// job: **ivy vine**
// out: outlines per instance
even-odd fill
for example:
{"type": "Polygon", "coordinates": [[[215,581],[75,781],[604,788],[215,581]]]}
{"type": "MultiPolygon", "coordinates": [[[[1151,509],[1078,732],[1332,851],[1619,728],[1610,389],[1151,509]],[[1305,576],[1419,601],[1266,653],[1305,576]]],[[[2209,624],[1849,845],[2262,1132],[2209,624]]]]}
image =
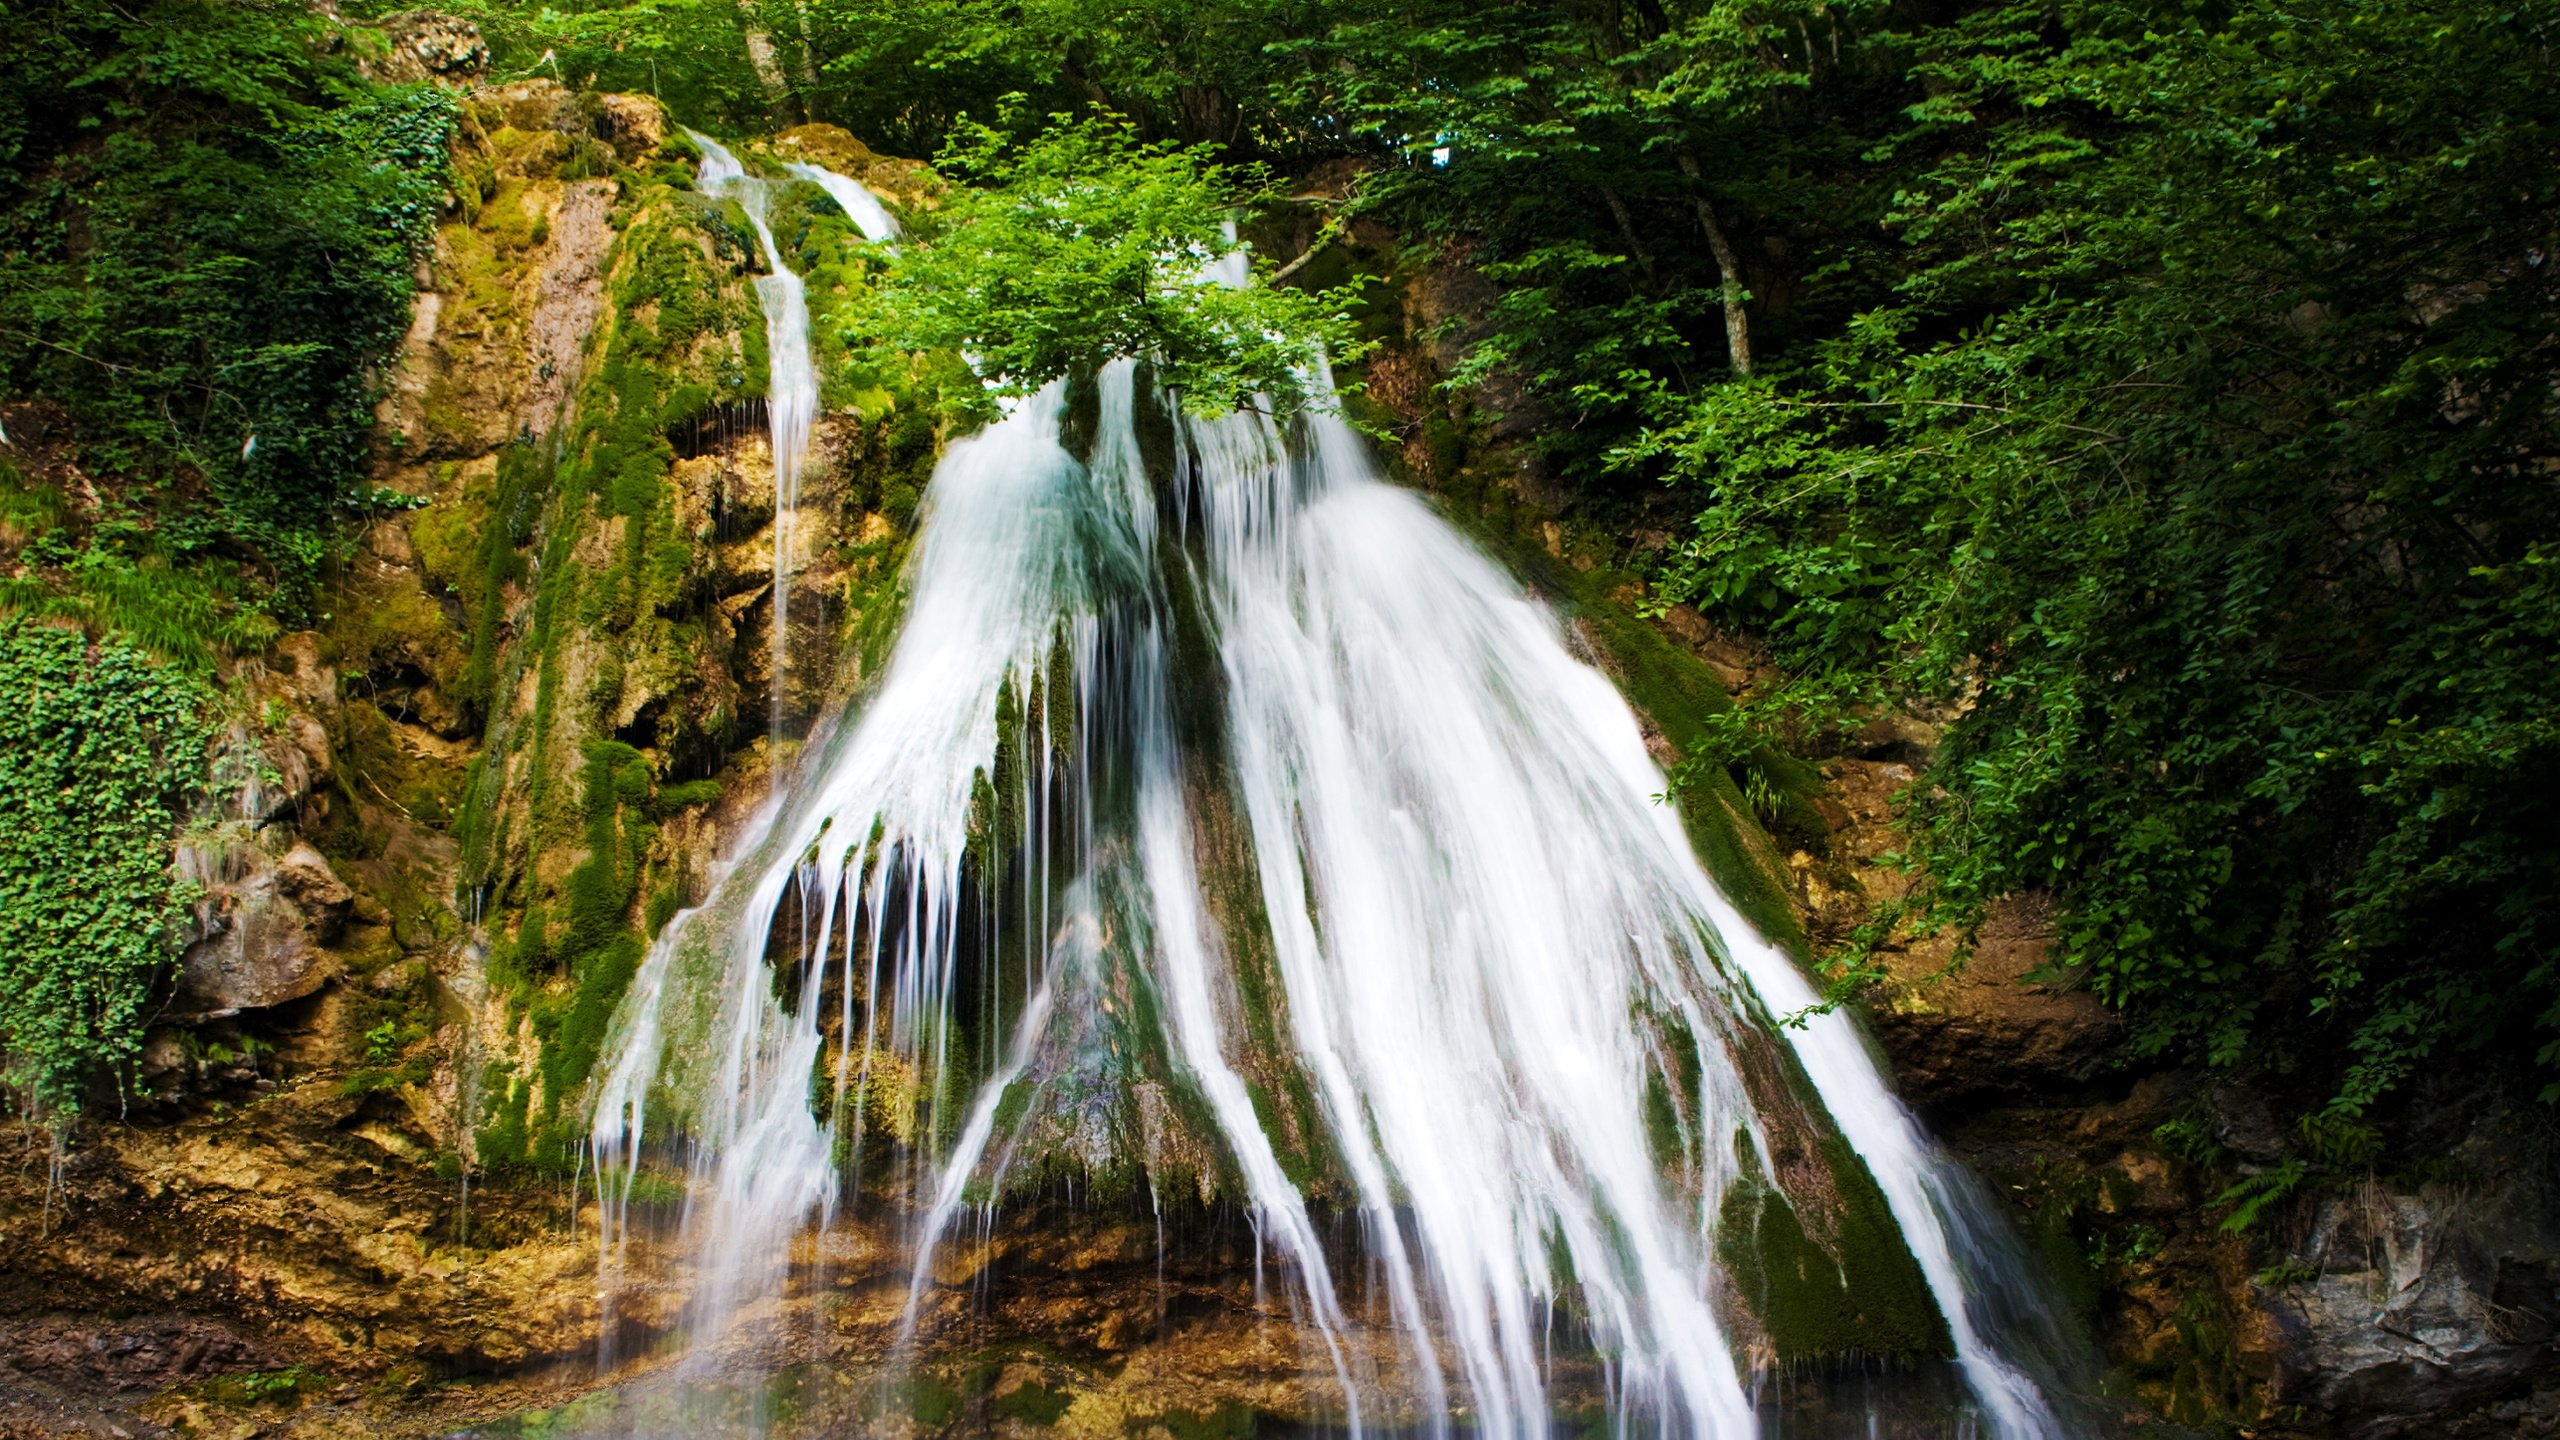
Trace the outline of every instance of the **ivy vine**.
{"type": "Polygon", "coordinates": [[[88,1082],[135,1059],[155,990],[172,965],[182,897],[171,869],[173,839],[185,797],[201,783],[211,731],[201,684],[120,642],[92,646],[83,634],[22,619],[0,623],[0,814],[9,817],[0,827],[0,1063],[37,1105],[77,1105],[88,1082]]]}

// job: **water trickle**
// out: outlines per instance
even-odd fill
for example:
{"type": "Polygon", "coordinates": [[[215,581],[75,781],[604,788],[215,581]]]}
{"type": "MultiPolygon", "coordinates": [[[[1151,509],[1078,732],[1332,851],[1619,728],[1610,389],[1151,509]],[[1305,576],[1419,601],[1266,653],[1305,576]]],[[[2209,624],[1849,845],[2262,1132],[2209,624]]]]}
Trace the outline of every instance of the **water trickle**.
{"type": "MultiPolygon", "coordinates": [[[[1557,1302],[1572,1299],[1621,1426],[1726,1438],[1760,1434],[1745,1316],[1733,1313],[1716,1254],[1727,1191],[1777,1173],[1769,1127],[1836,1128],[1864,1159],[1946,1319],[1975,1419],[2001,1440],[2047,1440],[2063,1431],[1984,1306],[2011,1263],[1842,1015],[1775,1027],[1813,997],[1789,959],[1754,933],[1698,865],[1627,703],[1573,648],[1561,622],[1414,495],[1379,482],[1347,424],[1318,412],[1286,434],[1264,415],[1173,420],[1176,475],[1151,475],[1139,459],[1137,379],[1125,363],[1098,377],[1087,460],[1061,448],[1065,394],[1054,386],[951,450],[928,491],[899,648],[862,710],[812,748],[705,909],[679,917],[653,951],[617,1023],[594,1136],[623,1197],[657,1138],[689,1142],[694,1353],[703,1354],[780,1288],[793,1237],[839,1204],[846,1153],[880,1123],[902,1123],[913,1228],[908,1333],[922,1322],[935,1247],[990,1228],[1030,1112],[1076,1117],[1082,1097],[1158,1080],[1192,1097],[1264,1247],[1284,1265],[1313,1375],[1330,1376],[1354,1436],[1391,1397],[1400,1429],[1546,1435],[1557,1302]],[[1362,1225],[1364,1270],[1384,1306],[1355,1303],[1252,1085],[1276,1063],[1296,1068],[1362,1225]],[[1205,850],[1204,786],[1231,797],[1245,860],[1205,850]],[[1669,1085],[1685,1097],[1676,1159],[1648,1125],[1644,1096],[1669,1085]],[[1811,1094],[1775,1093],[1747,1064],[1790,1044],[1811,1094]],[[1376,1307],[1395,1339],[1391,1377],[1352,1337],[1376,1307]],[[786,900],[805,931],[779,948],[793,981],[777,989],[767,959],[786,900]],[[1141,1078],[1119,1042],[1147,1026],[1166,1073],[1141,1078]],[[931,1098],[886,1120],[866,1108],[889,1089],[931,1098]],[[1266,1013],[1247,1013],[1246,966],[1268,966],[1266,1013]]],[[[609,1252],[626,1222],[609,1204],[609,1252]]]]}
{"type": "MultiPolygon", "coordinates": [[[[773,529],[775,546],[770,651],[770,729],[779,735],[787,709],[784,680],[788,672],[789,597],[793,572],[803,563],[797,531],[800,483],[819,404],[819,387],[809,333],[809,314],[805,283],[784,261],[769,222],[774,184],[748,174],[732,151],[699,132],[687,130],[702,155],[696,181],[702,193],[738,199],[755,233],[766,270],[755,282],[768,338],[768,422],[775,488],[773,529]]],[[[893,237],[897,227],[878,200],[858,183],[817,166],[793,162],[783,167],[792,175],[821,185],[870,240],[893,237]]]]}

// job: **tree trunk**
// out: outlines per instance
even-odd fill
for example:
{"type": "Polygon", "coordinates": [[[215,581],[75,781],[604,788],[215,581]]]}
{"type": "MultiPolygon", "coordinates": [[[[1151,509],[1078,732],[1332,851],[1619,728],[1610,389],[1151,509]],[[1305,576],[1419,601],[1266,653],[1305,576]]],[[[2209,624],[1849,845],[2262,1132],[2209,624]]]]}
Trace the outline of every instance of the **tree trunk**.
{"type": "Polygon", "coordinates": [[[787,119],[797,119],[797,108],[791,84],[782,67],[779,48],[771,31],[760,27],[751,27],[745,31],[745,43],[751,65],[767,93],[769,101],[777,112],[787,119]]]}
{"type": "Polygon", "coordinates": [[[1746,299],[1738,260],[1704,190],[1699,166],[1693,155],[1684,145],[1678,156],[1680,167],[1692,185],[1692,203],[1720,272],[1720,285],[1731,365],[1736,375],[1749,376],[1752,366],[1746,299]]]}
{"type": "Polygon", "coordinates": [[[1596,187],[1611,211],[1632,255],[1645,276],[1648,290],[1658,290],[1658,277],[1653,259],[1640,240],[1625,202],[1613,187],[1602,185],[1596,187]]]}

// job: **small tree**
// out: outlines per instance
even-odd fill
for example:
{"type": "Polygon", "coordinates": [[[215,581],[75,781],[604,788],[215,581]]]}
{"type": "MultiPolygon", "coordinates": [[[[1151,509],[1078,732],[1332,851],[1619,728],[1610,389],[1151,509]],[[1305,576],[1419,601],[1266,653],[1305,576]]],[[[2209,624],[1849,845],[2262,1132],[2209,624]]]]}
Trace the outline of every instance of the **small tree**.
{"type": "Polygon", "coordinates": [[[1222,283],[1219,277],[1246,248],[1234,236],[1230,216],[1268,194],[1261,171],[1214,163],[1208,148],[1144,143],[1120,117],[1052,115],[1048,126],[1023,140],[1003,129],[963,120],[939,160],[944,171],[975,186],[954,190],[921,236],[897,257],[872,314],[882,335],[914,350],[958,350],[1000,395],[1025,395],[1060,377],[1124,358],[1146,359],[1189,410],[1202,414],[1267,405],[1287,413],[1307,403],[1311,381],[1328,355],[1347,359],[1360,349],[1338,293],[1222,283]]]}

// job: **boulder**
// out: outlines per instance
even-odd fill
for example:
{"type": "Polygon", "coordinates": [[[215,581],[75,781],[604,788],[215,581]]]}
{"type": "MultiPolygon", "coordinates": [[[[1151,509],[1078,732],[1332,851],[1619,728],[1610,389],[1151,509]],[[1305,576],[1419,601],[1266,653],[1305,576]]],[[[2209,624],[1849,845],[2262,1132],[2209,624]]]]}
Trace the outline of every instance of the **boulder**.
{"type": "Polygon", "coordinates": [[[654,97],[629,94],[608,94],[601,97],[595,128],[600,137],[612,145],[618,157],[627,164],[636,162],[656,149],[663,139],[667,123],[666,109],[654,97]]]}
{"type": "Polygon", "coordinates": [[[233,826],[181,844],[178,869],[202,887],[180,962],[178,1007],[205,1013],[227,1013],[282,1004],[315,994],[337,971],[323,948],[342,925],[356,898],[312,845],[296,840],[276,856],[233,826]]]}
{"type": "Polygon", "coordinates": [[[305,917],[315,938],[325,943],[334,939],[346,918],[355,898],[353,890],[341,881],[318,850],[307,841],[298,841],[274,864],[279,889],[305,917]]]}
{"type": "Polygon", "coordinates": [[[496,90],[496,99],[506,127],[530,134],[550,129],[573,134],[583,132],[587,127],[578,105],[576,95],[555,79],[537,78],[512,82],[496,90]]]}

